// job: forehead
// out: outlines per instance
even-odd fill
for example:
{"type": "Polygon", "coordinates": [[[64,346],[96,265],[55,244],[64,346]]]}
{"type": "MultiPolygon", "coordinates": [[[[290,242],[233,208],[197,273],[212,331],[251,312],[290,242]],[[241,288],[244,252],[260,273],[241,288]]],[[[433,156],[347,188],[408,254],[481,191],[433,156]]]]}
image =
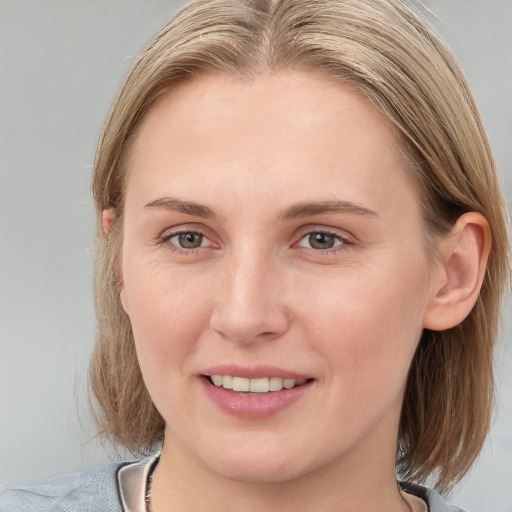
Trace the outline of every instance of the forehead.
{"type": "Polygon", "coordinates": [[[325,195],[321,199],[340,199],[356,194],[361,201],[379,202],[387,186],[389,194],[394,192],[393,180],[409,181],[403,166],[399,139],[388,120],[366,97],[349,85],[343,85],[319,75],[297,72],[283,72],[276,75],[263,75],[248,81],[241,81],[225,75],[204,75],[191,80],[164,94],[143,119],[132,144],[128,160],[129,173],[127,195],[129,201],[130,190],[138,189],[137,195],[152,200],[157,192],[175,196],[177,191],[189,195],[201,196],[205,184],[212,191],[222,192],[221,198],[242,201],[257,191],[266,190],[265,197],[271,205],[275,196],[300,201],[307,190],[313,195],[325,195]],[[381,195],[372,193],[380,187],[381,195]]]}
{"type": "Polygon", "coordinates": [[[181,123],[179,133],[173,133],[176,143],[197,136],[203,144],[212,141],[219,142],[219,129],[240,135],[250,133],[255,134],[262,129],[268,134],[266,142],[283,141],[287,134],[291,140],[297,136],[307,136],[314,142],[319,129],[346,126],[348,121],[375,134],[378,130],[380,139],[386,138],[394,147],[399,141],[385,115],[379,112],[369,100],[351,84],[338,82],[317,73],[284,71],[276,74],[264,74],[244,80],[221,74],[208,74],[195,77],[164,93],[155,103],[143,119],[135,137],[134,150],[140,145],[148,143],[146,136],[148,132],[160,131],[166,123],[181,123]]]}

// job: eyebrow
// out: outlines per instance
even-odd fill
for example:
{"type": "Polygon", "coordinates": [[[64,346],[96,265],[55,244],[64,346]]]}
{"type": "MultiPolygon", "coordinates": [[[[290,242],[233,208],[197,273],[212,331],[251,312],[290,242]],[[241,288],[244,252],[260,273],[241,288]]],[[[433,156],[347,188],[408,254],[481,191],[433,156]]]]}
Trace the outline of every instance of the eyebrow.
{"type": "Polygon", "coordinates": [[[148,203],[144,207],[144,209],[151,208],[158,208],[167,210],[176,211],[186,214],[204,218],[207,219],[216,219],[219,217],[208,207],[192,201],[186,201],[170,197],[164,197],[148,203]]]}
{"type": "Polygon", "coordinates": [[[378,214],[372,210],[352,202],[344,201],[324,201],[320,202],[309,202],[299,203],[288,208],[278,216],[277,220],[282,218],[287,219],[292,219],[317,215],[327,213],[345,213],[365,216],[378,217],[378,214]]]}
{"type": "MultiPolygon", "coordinates": [[[[287,208],[277,216],[276,221],[283,219],[292,219],[317,215],[328,213],[346,213],[364,216],[379,217],[375,211],[352,202],[344,201],[321,201],[319,202],[308,202],[298,203],[287,208]]],[[[218,220],[219,216],[207,206],[191,201],[187,201],[176,198],[168,197],[163,197],[146,204],[143,209],[152,208],[157,208],[174,211],[207,219],[218,220]]]]}

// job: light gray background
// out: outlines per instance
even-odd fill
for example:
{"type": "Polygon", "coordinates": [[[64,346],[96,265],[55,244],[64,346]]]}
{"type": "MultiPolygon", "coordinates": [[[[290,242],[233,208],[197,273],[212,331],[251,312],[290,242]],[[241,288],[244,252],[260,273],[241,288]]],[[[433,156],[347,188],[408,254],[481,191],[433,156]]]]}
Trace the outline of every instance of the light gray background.
{"type": "MultiPolygon", "coordinates": [[[[95,324],[91,292],[93,209],[89,195],[89,180],[96,142],[109,105],[134,55],[182,2],[158,0],[0,0],[0,485],[89,468],[110,459],[94,439],[87,404],[87,363],[94,340],[95,324]]],[[[468,75],[484,117],[504,180],[507,197],[512,198],[512,0],[430,0],[422,3],[437,14],[430,17],[457,54],[468,75]]],[[[493,431],[476,468],[455,491],[453,500],[474,512],[512,512],[512,328],[508,318],[497,360],[500,403],[493,431]]],[[[511,317],[510,303],[504,315],[511,317]]]]}

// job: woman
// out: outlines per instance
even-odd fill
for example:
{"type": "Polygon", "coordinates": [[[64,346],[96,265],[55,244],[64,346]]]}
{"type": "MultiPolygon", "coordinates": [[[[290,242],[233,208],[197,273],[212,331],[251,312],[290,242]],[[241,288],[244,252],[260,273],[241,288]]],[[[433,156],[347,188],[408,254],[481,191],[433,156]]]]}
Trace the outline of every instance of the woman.
{"type": "Polygon", "coordinates": [[[319,1],[201,1],[194,2],[175,16],[140,55],[114,103],[99,144],[93,180],[99,227],[96,289],[99,335],[90,373],[102,432],[113,441],[143,454],[161,445],[158,455],[133,464],[114,465],[33,487],[6,489],[0,495],[1,510],[153,510],[373,510],[390,511],[451,510],[436,492],[417,485],[432,476],[437,490],[446,491],[469,470],[488,432],[492,399],[492,356],[500,304],[508,273],[505,207],[484,129],[462,73],[450,53],[426,24],[397,0],[319,1]]]}

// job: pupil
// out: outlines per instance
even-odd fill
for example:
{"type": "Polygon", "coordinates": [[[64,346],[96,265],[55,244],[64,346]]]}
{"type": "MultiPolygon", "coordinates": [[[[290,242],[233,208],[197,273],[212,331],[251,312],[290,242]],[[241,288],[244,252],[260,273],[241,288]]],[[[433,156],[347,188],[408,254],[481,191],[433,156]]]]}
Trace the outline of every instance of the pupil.
{"type": "Polygon", "coordinates": [[[334,236],[327,233],[312,233],[309,237],[309,242],[311,246],[316,249],[328,249],[334,247],[334,236]]]}
{"type": "Polygon", "coordinates": [[[202,235],[199,233],[183,233],[179,235],[179,241],[180,245],[184,248],[196,248],[200,246],[202,241],[202,235]]]}

